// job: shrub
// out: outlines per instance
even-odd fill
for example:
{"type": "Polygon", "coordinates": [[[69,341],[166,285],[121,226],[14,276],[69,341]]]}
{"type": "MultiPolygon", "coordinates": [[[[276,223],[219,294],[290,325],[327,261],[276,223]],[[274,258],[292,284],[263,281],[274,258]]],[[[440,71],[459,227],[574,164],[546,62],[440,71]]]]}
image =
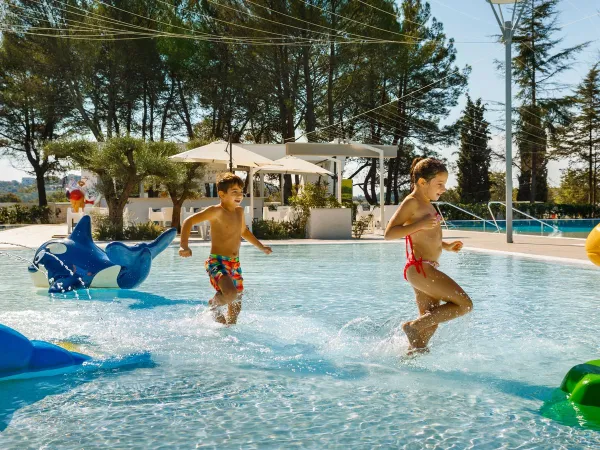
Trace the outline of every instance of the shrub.
{"type": "Polygon", "coordinates": [[[0,208],[0,224],[31,224],[50,223],[50,210],[47,206],[41,207],[36,205],[30,206],[25,206],[18,204],[12,206],[0,208]]]}
{"type": "Polygon", "coordinates": [[[126,226],[121,229],[111,224],[108,216],[92,213],[92,232],[95,240],[106,241],[138,240],[140,241],[156,239],[165,229],[151,222],[143,223],[134,223],[126,226]]]}
{"type": "Polygon", "coordinates": [[[297,218],[290,222],[287,221],[277,222],[272,219],[267,221],[263,220],[255,220],[253,223],[253,234],[259,239],[269,239],[273,240],[294,238],[298,239],[305,238],[305,231],[300,218],[297,218]]]}
{"type": "Polygon", "coordinates": [[[369,226],[373,219],[373,215],[369,214],[368,216],[361,218],[353,223],[352,229],[353,237],[357,239],[360,239],[369,226]]]}

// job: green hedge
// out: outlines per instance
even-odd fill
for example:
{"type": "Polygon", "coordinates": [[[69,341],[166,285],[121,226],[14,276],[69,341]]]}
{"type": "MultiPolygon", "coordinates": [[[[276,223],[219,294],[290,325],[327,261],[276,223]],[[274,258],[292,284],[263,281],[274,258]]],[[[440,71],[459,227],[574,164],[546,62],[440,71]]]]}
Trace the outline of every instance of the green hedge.
{"type": "MultiPolygon", "coordinates": [[[[513,206],[517,209],[537,218],[548,219],[552,218],[563,219],[587,219],[600,217],[600,207],[587,204],[563,204],[541,203],[529,204],[531,203],[514,203],[513,206]]],[[[448,205],[439,205],[446,220],[472,220],[474,217],[462,212],[448,205]]],[[[474,204],[462,204],[458,203],[457,206],[481,217],[487,219],[491,217],[486,203],[474,204]]],[[[496,217],[505,217],[505,207],[502,205],[494,204],[490,206],[496,217]]],[[[525,217],[516,212],[513,217],[516,219],[525,217]]]]}
{"type": "Polygon", "coordinates": [[[294,238],[299,239],[305,238],[305,231],[301,221],[299,220],[288,222],[285,221],[279,222],[272,220],[264,221],[266,220],[255,220],[253,223],[252,230],[253,234],[259,239],[269,239],[273,240],[294,238]]]}
{"type": "Polygon", "coordinates": [[[51,210],[46,206],[42,207],[35,205],[30,206],[16,205],[6,207],[0,207],[0,224],[45,224],[50,223],[51,210]]]}

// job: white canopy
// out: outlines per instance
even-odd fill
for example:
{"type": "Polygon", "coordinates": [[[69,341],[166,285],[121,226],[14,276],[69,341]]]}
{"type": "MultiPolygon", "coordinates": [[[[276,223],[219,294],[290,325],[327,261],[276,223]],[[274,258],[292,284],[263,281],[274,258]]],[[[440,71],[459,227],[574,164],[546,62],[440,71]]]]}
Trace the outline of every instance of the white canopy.
{"type": "MultiPolygon", "coordinates": [[[[189,150],[170,157],[173,161],[184,162],[212,163],[227,164],[230,162],[229,145],[226,141],[217,141],[212,143],[189,150]]],[[[258,167],[273,163],[273,161],[263,156],[257,154],[237,144],[231,144],[232,148],[232,161],[234,167],[258,167]]]]}
{"type": "Polygon", "coordinates": [[[288,174],[310,174],[329,175],[333,175],[333,173],[317,165],[293,156],[287,156],[273,162],[273,164],[262,166],[255,171],[258,172],[288,174]]]}

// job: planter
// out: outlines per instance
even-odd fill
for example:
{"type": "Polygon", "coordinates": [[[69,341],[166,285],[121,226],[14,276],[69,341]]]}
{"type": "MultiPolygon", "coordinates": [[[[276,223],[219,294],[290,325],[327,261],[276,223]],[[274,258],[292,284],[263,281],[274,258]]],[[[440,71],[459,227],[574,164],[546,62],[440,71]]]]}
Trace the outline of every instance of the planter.
{"type": "Polygon", "coordinates": [[[351,239],[352,235],[352,212],[351,208],[310,208],[310,215],[307,226],[307,237],[310,239],[330,239],[334,240],[345,239],[351,239]]]}

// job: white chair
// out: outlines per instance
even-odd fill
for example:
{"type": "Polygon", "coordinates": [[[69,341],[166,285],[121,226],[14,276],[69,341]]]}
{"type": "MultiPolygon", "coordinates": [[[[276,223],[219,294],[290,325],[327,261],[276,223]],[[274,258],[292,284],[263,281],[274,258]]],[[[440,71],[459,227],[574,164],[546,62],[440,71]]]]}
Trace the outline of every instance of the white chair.
{"type": "Polygon", "coordinates": [[[157,223],[162,224],[164,225],[165,219],[163,210],[152,208],[150,206],[148,214],[148,218],[149,222],[157,223]]]}
{"type": "MultiPolygon", "coordinates": [[[[205,221],[200,223],[193,226],[191,231],[197,231],[200,237],[204,240],[209,239],[210,233],[210,226],[208,222],[205,221]]],[[[182,225],[184,220],[198,212],[202,211],[205,208],[197,207],[190,207],[188,211],[187,209],[182,207],[180,218],[180,222],[182,225]]]]}
{"type": "Polygon", "coordinates": [[[72,234],[71,233],[73,229],[85,214],[86,214],[83,209],[78,212],[77,213],[72,211],[72,208],[68,208],[67,211],[67,220],[68,234],[72,234]]]}
{"type": "Polygon", "coordinates": [[[167,227],[168,226],[172,226],[173,207],[163,207],[162,206],[161,211],[163,214],[164,218],[164,222],[163,226],[167,227]]]}

